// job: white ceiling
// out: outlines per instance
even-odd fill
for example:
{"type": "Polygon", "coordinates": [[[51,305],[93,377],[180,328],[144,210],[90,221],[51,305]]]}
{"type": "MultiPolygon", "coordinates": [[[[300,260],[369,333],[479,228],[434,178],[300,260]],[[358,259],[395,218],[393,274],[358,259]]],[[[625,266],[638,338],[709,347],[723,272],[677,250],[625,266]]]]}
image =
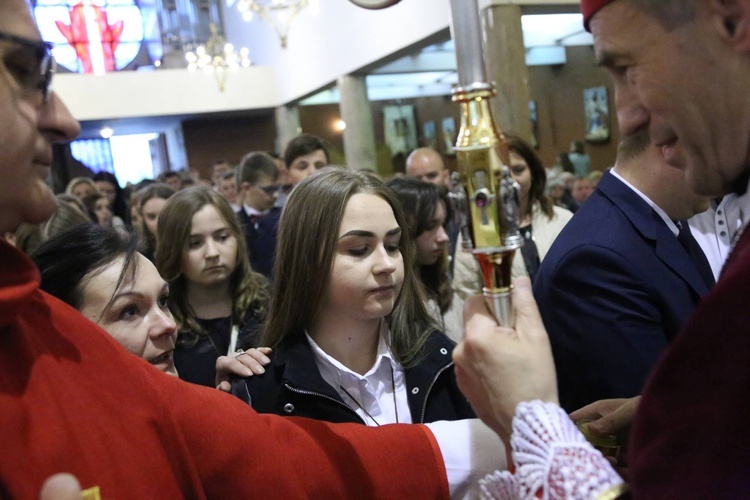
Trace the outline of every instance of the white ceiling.
{"type": "MultiPolygon", "coordinates": [[[[435,95],[447,95],[451,93],[451,86],[457,83],[455,45],[449,40],[426,47],[419,51],[383,65],[371,71],[367,76],[368,96],[370,100],[386,100],[435,95]]],[[[522,16],[522,25],[527,65],[542,65],[565,64],[565,46],[584,45],[593,45],[592,36],[583,29],[582,14],[570,14],[543,14],[522,16]]],[[[302,105],[328,104],[339,102],[338,88],[333,88],[321,92],[301,102],[302,105]]]]}

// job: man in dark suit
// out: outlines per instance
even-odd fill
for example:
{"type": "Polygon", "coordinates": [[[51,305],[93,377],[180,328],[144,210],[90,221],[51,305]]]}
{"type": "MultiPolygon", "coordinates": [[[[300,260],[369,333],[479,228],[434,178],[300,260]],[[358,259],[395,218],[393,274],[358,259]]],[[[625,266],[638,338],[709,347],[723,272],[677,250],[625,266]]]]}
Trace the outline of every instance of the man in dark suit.
{"type": "MultiPolygon", "coordinates": [[[[665,163],[657,149],[648,145],[648,134],[642,132],[624,140],[618,151],[618,161],[613,171],[604,174],[596,190],[559,235],[543,262],[534,285],[534,294],[551,340],[556,365],[561,406],[570,412],[598,399],[638,396],[656,360],[713,283],[713,277],[703,255],[703,275],[688,251],[698,246],[694,240],[683,245],[679,239],[681,221],[707,209],[709,199],[692,193],[687,187],[682,172],[665,163]]],[[[685,222],[683,237],[692,238],[685,222]]]]}
{"type": "Polygon", "coordinates": [[[244,230],[251,265],[253,269],[271,279],[275,252],[277,227],[281,210],[273,206],[280,194],[279,171],[274,160],[270,155],[260,152],[254,152],[246,155],[242,160],[237,168],[238,202],[243,203],[236,215],[244,230]]]}

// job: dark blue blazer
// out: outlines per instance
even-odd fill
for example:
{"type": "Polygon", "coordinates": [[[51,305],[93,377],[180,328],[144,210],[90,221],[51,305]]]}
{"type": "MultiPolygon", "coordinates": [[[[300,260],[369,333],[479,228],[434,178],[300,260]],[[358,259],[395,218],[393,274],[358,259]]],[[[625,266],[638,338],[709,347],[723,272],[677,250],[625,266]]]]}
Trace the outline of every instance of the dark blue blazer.
{"type": "Polygon", "coordinates": [[[275,208],[269,213],[259,218],[255,222],[251,221],[244,209],[241,209],[236,213],[245,234],[246,242],[251,265],[254,271],[262,274],[271,281],[276,247],[277,231],[281,210],[275,208]]]}
{"type": "Polygon", "coordinates": [[[658,214],[632,190],[610,173],[605,173],[594,192],[565,227],[548,252],[535,279],[534,294],[551,341],[556,366],[561,404],[568,412],[600,399],[634,396],[640,394],[645,381],[660,355],[696,306],[708,288],[688,254],[658,214]]]}

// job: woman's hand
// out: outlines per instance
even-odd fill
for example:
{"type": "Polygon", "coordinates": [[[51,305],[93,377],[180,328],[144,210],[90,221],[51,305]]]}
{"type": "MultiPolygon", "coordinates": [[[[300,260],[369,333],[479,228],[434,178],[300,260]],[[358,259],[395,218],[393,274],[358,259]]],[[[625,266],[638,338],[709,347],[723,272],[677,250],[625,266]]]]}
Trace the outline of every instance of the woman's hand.
{"type": "Polygon", "coordinates": [[[265,373],[264,367],[272,361],[267,357],[273,350],[267,347],[261,347],[250,349],[236,353],[232,356],[220,356],[216,362],[216,383],[217,389],[227,392],[231,390],[230,378],[234,375],[242,377],[249,377],[255,374],[259,375],[265,373]]]}
{"type": "Polygon", "coordinates": [[[517,278],[513,294],[513,307],[516,320],[515,329],[499,327],[482,296],[470,297],[465,304],[464,311],[465,331],[462,342],[454,349],[453,354],[459,386],[479,417],[498,434],[507,444],[511,433],[512,420],[519,402],[537,400],[558,403],[555,369],[548,337],[535,303],[528,278],[517,278]]]}

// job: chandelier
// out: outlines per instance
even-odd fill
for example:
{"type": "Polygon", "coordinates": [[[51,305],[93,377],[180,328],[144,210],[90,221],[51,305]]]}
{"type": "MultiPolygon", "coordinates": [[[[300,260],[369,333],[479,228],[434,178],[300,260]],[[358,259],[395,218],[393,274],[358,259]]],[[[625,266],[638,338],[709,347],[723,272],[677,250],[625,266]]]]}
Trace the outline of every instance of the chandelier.
{"type": "Polygon", "coordinates": [[[227,42],[225,38],[220,34],[216,25],[212,23],[210,25],[211,35],[205,44],[201,44],[193,51],[186,52],[185,57],[190,71],[200,70],[213,75],[223,93],[228,72],[236,70],[242,67],[250,67],[249,49],[243,47],[238,53],[232,44],[227,42]]]}
{"type": "Polygon", "coordinates": [[[286,48],[289,29],[292,22],[299,12],[309,5],[316,9],[318,0],[238,0],[238,10],[242,15],[243,19],[248,22],[252,20],[256,13],[263,20],[270,24],[279,36],[282,48],[286,48]]]}

